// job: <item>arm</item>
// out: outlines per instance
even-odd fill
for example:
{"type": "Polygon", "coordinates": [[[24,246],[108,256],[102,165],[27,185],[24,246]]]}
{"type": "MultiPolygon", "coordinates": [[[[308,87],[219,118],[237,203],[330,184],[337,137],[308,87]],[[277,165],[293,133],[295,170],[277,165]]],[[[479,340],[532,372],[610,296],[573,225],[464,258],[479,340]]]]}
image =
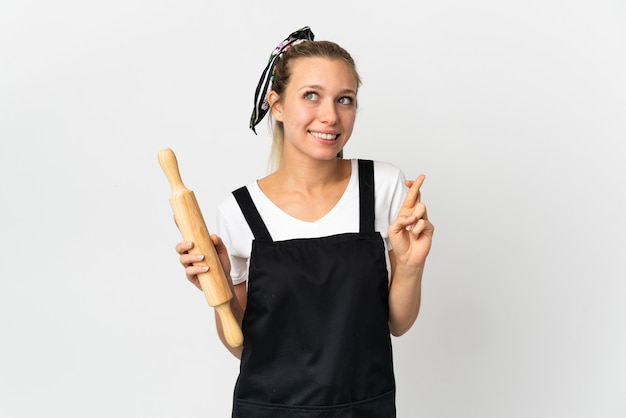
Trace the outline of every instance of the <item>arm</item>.
{"type": "MultiPolygon", "coordinates": [[[[233,285],[230,276],[230,262],[226,247],[221,239],[214,233],[211,237],[225,274],[228,280],[233,297],[230,302],[232,312],[238,324],[241,327],[247,301],[247,294],[246,283],[233,285]]],[[[202,260],[204,256],[189,254],[188,251],[193,247],[193,243],[189,242],[182,242],[176,245],[176,250],[180,255],[179,259],[181,263],[185,268],[185,272],[187,279],[199,289],[202,290],[197,275],[208,270],[208,266],[194,266],[193,263],[202,260]]],[[[221,323],[216,311],[216,326],[219,338],[229,351],[237,358],[241,358],[243,346],[232,348],[226,342],[221,323]]]]}
{"type": "MultiPolygon", "coordinates": [[[[247,300],[247,287],[246,283],[243,283],[233,286],[231,281],[231,290],[234,296],[231,302],[231,309],[240,327],[241,328],[247,300]]],[[[226,342],[222,328],[221,321],[216,311],[215,315],[217,332],[220,339],[224,345],[236,358],[241,359],[243,349],[243,345],[238,347],[232,347],[226,342]]]]}
{"type": "Polygon", "coordinates": [[[396,219],[388,227],[389,238],[393,249],[389,252],[391,267],[391,280],[389,292],[389,324],[392,335],[399,336],[407,332],[413,325],[418,315],[421,301],[421,284],[426,258],[430,250],[434,228],[428,219],[425,205],[421,201],[420,188],[425,178],[422,174],[416,180],[406,182],[409,190],[396,219]]]}
{"type": "Polygon", "coordinates": [[[410,269],[398,269],[394,251],[389,252],[392,273],[389,294],[389,325],[391,334],[395,336],[400,336],[407,332],[412,326],[417,318],[419,312],[421,301],[421,285],[422,281],[423,265],[413,271],[410,269]]]}

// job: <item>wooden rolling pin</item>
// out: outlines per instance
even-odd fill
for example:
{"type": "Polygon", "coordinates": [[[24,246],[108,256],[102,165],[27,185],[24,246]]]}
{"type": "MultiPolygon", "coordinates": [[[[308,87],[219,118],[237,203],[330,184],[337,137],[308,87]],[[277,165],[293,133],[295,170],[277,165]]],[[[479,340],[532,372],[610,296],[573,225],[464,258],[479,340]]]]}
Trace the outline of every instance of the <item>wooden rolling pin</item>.
{"type": "Polygon", "coordinates": [[[230,303],[233,296],[208,230],[193,191],[186,188],[182,181],[180,174],[176,157],[172,149],[166,148],[159,151],[158,160],[170,184],[172,193],[169,201],[174,214],[175,221],[182,235],[184,241],[191,241],[195,245],[188,253],[204,255],[204,260],[193,264],[196,265],[208,266],[209,270],[205,273],[199,274],[198,279],[209,306],[214,307],[220,319],[226,341],[232,348],[241,346],[243,342],[242,332],[231,310],[230,303]]]}

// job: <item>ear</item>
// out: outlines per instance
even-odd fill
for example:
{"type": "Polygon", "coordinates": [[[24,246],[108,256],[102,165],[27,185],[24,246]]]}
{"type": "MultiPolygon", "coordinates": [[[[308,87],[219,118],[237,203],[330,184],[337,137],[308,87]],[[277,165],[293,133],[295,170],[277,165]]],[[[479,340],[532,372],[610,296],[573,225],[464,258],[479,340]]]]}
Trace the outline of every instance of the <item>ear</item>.
{"type": "Polygon", "coordinates": [[[282,113],[282,104],[280,100],[280,96],[272,89],[268,94],[268,103],[270,107],[270,110],[274,119],[280,122],[283,122],[282,113]]]}

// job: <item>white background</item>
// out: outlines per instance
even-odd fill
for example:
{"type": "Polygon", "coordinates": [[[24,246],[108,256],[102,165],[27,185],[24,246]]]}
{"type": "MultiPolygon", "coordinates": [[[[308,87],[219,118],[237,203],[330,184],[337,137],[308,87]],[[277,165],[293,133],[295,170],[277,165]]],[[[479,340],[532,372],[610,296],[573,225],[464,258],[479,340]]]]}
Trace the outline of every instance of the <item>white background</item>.
{"type": "Polygon", "coordinates": [[[157,161],[158,150],[169,146],[176,151],[185,185],[194,190],[211,231],[217,204],[233,189],[265,174],[270,141],[265,122],[256,137],[247,127],[255,85],[273,47],[294,29],[310,24],[318,39],[336,40],[353,54],[363,79],[357,126],[345,155],[390,161],[411,177],[427,173],[422,195],[437,230],[425,277],[421,317],[407,335],[394,339],[399,418],[626,417],[626,204],[624,200],[626,119],[626,5],[623,0],[435,1],[389,1],[375,4],[359,1],[172,1],[112,0],[107,2],[0,0],[0,416],[7,418],[38,417],[228,417],[239,363],[216,340],[212,309],[185,279],[173,248],[179,238],[168,203],[170,189],[157,161]]]}

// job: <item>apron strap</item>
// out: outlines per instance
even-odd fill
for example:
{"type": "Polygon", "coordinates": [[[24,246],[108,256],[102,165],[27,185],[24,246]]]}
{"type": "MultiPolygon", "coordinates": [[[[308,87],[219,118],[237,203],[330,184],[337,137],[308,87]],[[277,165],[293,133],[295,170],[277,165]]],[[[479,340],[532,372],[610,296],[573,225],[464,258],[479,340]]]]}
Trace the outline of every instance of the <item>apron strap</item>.
{"type": "MultiPolygon", "coordinates": [[[[360,217],[360,225],[359,232],[362,234],[371,234],[375,232],[374,168],[372,160],[364,160],[358,159],[359,183],[360,217]]],[[[273,240],[254,203],[246,186],[244,186],[232,192],[247,222],[251,229],[255,239],[260,240],[273,241],[273,240]]]]}
{"type": "Polygon", "coordinates": [[[358,159],[359,173],[359,188],[360,210],[360,234],[373,234],[375,231],[375,215],[374,182],[374,169],[372,160],[364,160],[358,159]]]}
{"type": "Polygon", "coordinates": [[[273,241],[271,236],[256,207],[253,202],[249,192],[246,186],[244,186],[232,192],[248,224],[249,225],[256,240],[273,241]]]}

